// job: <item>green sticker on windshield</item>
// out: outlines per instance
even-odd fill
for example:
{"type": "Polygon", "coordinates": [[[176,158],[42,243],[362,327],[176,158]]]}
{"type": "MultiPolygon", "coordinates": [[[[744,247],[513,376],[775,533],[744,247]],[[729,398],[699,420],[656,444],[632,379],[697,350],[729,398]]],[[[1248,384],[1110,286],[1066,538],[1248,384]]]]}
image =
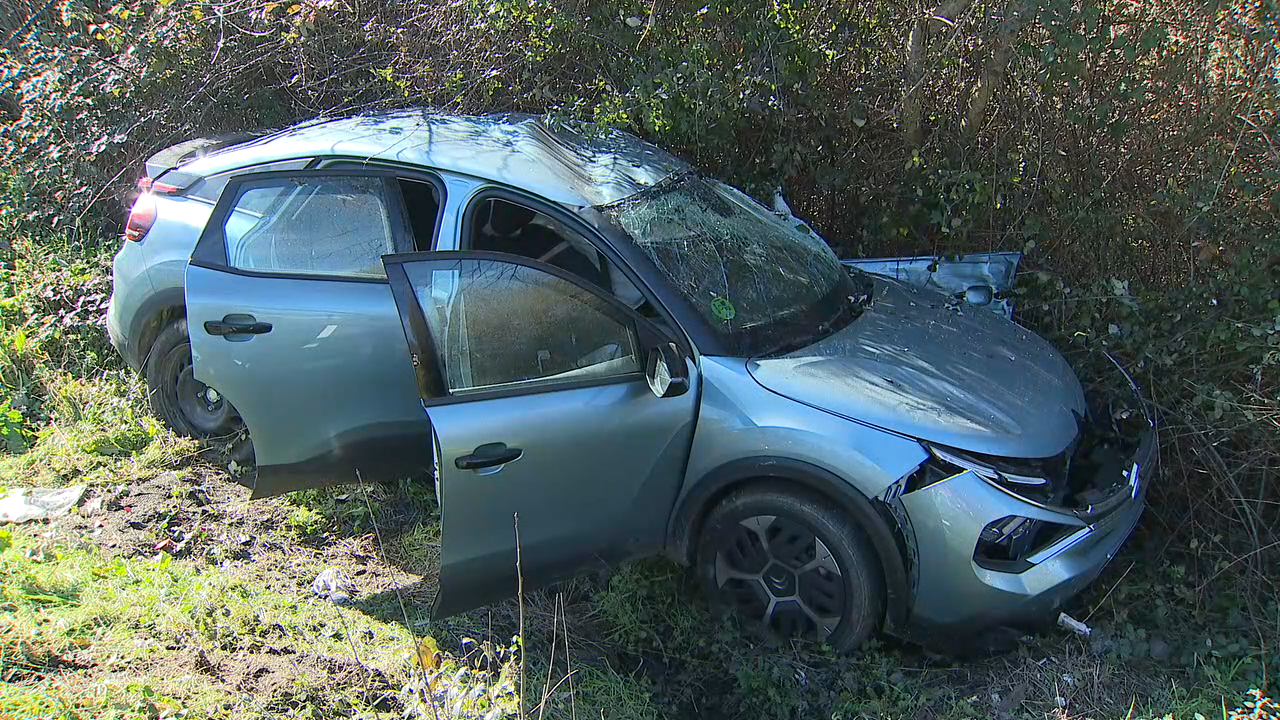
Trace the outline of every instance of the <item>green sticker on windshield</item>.
{"type": "Polygon", "coordinates": [[[733,319],[736,315],[736,310],[731,302],[727,298],[717,297],[711,302],[711,308],[714,315],[720,319],[726,321],[733,319]]]}

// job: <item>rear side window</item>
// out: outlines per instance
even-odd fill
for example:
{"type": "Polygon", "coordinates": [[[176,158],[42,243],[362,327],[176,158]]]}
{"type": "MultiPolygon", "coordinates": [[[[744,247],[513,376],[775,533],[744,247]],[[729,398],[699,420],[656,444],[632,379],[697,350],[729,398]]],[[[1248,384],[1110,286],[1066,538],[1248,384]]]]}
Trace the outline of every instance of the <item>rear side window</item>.
{"type": "Polygon", "coordinates": [[[310,176],[303,178],[282,178],[245,183],[242,187],[223,224],[228,264],[237,269],[288,274],[385,277],[381,256],[411,250],[397,198],[399,190],[395,180],[381,177],[335,176],[310,176]]]}

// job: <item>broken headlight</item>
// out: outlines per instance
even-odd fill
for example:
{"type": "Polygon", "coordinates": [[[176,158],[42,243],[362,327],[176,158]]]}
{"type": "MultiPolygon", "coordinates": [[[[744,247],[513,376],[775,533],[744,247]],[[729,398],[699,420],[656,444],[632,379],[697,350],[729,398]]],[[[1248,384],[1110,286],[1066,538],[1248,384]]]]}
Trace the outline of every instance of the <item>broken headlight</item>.
{"type": "Polygon", "coordinates": [[[969,471],[1019,497],[1037,504],[1054,504],[1060,501],[1066,489],[1070,460],[1070,451],[1051,458],[1037,459],[1011,459],[985,455],[932,445],[925,445],[934,458],[929,464],[939,464],[948,477],[963,471],[969,471]]]}

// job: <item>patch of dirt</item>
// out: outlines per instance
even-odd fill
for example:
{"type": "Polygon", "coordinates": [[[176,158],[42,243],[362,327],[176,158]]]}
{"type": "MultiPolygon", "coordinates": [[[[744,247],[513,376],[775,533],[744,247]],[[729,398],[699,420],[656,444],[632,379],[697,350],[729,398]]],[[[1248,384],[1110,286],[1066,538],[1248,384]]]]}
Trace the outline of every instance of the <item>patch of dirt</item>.
{"type": "MultiPolygon", "coordinates": [[[[239,573],[269,587],[309,594],[312,582],[324,568],[336,567],[353,582],[357,607],[400,593],[400,602],[428,604],[434,598],[437,574],[434,569],[425,570],[395,552],[381,553],[374,529],[339,524],[330,531],[304,538],[289,530],[288,518],[297,508],[281,498],[250,500],[250,490],[215,465],[197,464],[176,472],[165,472],[149,480],[121,486],[91,486],[75,513],[52,521],[45,536],[51,544],[58,540],[95,546],[106,557],[152,557],[164,551],[177,559],[200,561],[239,573]]],[[[369,486],[370,501],[377,510],[382,540],[390,547],[400,547],[400,535],[413,529],[422,517],[381,486],[369,486]]],[[[358,488],[340,490],[335,497],[359,511],[365,500],[358,488]]]]}
{"type": "Polygon", "coordinates": [[[231,558],[240,553],[236,546],[249,547],[254,539],[281,526],[285,512],[277,502],[248,503],[249,489],[233,482],[229,475],[209,466],[196,466],[180,472],[167,472],[145,481],[129,485],[90,487],[77,513],[55,520],[53,528],[96,546],[108,557],[150,555],[163,551],[176,557],[189,556],[219,546],[229,551],[231,558]]]}
{"type": "MultiPolygon", "coordinates": [[[[5,657],[6,666],[0,674],[0,683],[18,685],[39,683],[52,676],[94,669],[95,663],[74,657],[51,654],[37,659],[17,657],[5,657]]],[[[6,647],[6,651],[12,650],[6,647]]]]}
{"type": "Polygon", "coordinates": [[[397,704],[397,689],[383,671],[365,666],[350,658],[302,653],[286,649],[274,652],[226,654],[199,650],[185,654],[178,665],[212,679],[234,692],[247,693],[277,701],[290,699],[309,692],[322,692],[338,687],[357,689],[367,703],[388,710],[397,704]]]}

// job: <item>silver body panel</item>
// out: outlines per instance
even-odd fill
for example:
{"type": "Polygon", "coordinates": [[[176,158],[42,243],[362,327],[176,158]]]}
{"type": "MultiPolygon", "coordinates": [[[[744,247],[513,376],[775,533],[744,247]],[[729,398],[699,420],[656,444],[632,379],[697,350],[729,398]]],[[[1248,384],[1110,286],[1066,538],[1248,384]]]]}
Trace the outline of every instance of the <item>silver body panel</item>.
{"type": "Polygon", "coordinates": [[[975,253],[957,257],[918,256],[914,257],[857,259],[843,260],[844,264],[869,273],[899,280],[911,286],[929,289],[963,300],[970,305],[986,308],[1007,319],[1012,319],[1014,307],[1009,295],[1013,291],[1015,277],[1021,258],[1021,253],[1011,252],[975,253]]]}
{"type": "Polygon", "coordinates": [[[860,318],[818,343],[780,357],[751,361],[751,375],[777,393],[852,419],[920,439],[986,454],[1023,458],[1050,457],[1064,450],[1077,435],[1076,413],[1084,413],[1084,398],[1079,382],[1063,358],[1044,340],[1015,324],[986,311],[952,303],[945,295],[890,280],[878,280],[872,300],[860,318]]]}
{"type": "Polygon", "coordinates": [[[438,613],[448,614],[478,602],[489,602],[514,594],[516,587],[515,540],[518,527],[522,569],[531,586],[569,575],[582,565],[659,552],[665,539],[667,513],[653,511],[673,504],[688,457],[699,393],[696,370],[690,373],[691,391],[676,398],[656,399],[643,378],[613,384],[428,407],[439,445],[442,534],[449,539],[441,546],[441,591],[436,601],[438,613]],[[480,470],[458,470],[455,460],[492,441],[523,449],[520,459],[499,467],[480,470]]]}
{"type": "Polygon", "coordinates": [[[836,415],[784,397],[753,381],[745,359],[704,356],[701,360],[703,392],[694,444],[683,486],[683,494],[689,494],[702,479],[717,468],[743,457],[767,456],[796,460],[822,468],[847,481],[867,498],[881,494],[887,486],[913,471],[929,456],[918,442],[841,418],[836,415]]]}
{"type": "Polygon", "coordinates": [[[588,137],[562,129],[552,129],[539,118],[528,116],[459,117],[418,112],[402,112],[370,117],[359,117],[298,126],[184,165],[183,172],[206,175],[289,157],[341,156],[436,169],[522,188],[555,202],[573,206],[603,205],[634,194],[687,167],[686,163],[658,148],[612,130],[588,137]]]}
{"type": "Polygon", "coordinates": [[[293,278],[247,276],[190,266],[186,278],[188,326],[197,379],[220,391],[238,410],[252,433],[259,466],[288,466],[341,452],[343,447],[382,434],[419,435],[425,438],[426,427],[399,318],[389,287],[384,283],[347,282],[293,278]],[[215,336],[204,331],[203,323],[240,315],[249,321],[272,323],[272,331],[263,335],[215,336]]]}
{"type": "Polygon", "coordinates": [[[1128,503],[1089,525],[1073,515],[1042,508],[1012,497],[968,471],[898,499],[911,522],[917,556],[912,616],[917,625],[955,627],[970,623],[990,624],[1026,618],[1049,618],[1102,571],[1126,540],[1144,510],[1146,485],[1140,485],[1128,503]],[[1010,514],[1081,529],[1029,558],[1033,566],[1021,572],[1002,572],[977,565],[972,550],[984,526],[1010,514]]]}

